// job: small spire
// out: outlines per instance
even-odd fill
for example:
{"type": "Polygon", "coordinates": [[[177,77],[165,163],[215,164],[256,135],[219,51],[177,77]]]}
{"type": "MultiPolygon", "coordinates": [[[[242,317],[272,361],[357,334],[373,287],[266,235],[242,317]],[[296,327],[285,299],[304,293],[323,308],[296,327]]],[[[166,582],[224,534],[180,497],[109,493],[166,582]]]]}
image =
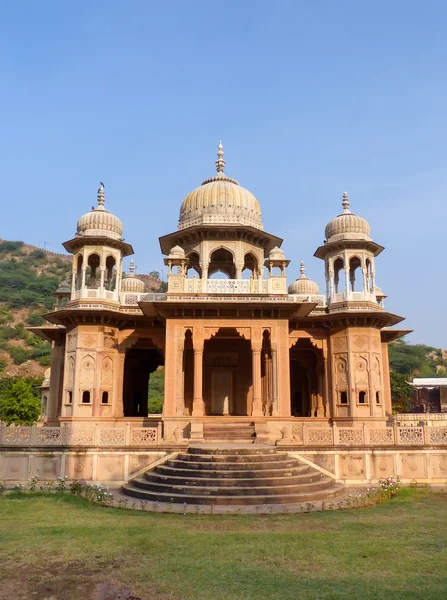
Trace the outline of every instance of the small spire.
{"type": "Polygon", "coordinates": [[[216,161],[216,169],[218,173],[220,172],[224,173],[224,168],[226,164],[225,160],[223,158],[224,154],[222,142],[220,141],[219,143],[218,150],[217,154],[218,158],[216,161]]]}
{"type": "Polygon", "coordinates": [[[105,187],[103,182],[100,182],[100,188],[99,186],[97,197],[98,207],[103,207],[105,202],[105,198],[104,187],[105,187]]]}
{"type": "Polygon", "coordinates": [[[349,213],[350,211],[349,207],[350,205],[347,192],[344,192],[343,195],[342,206],[345,213],[349,213]]]}
{"type": "Polygon", "coordinates": [[[305,277],[305,266],[303,261],[301,261],[300,264],[300,276],[301,278],[305,277]]]}
{"type": "Polygon", "coordinates": [[[134,276],[135,270],[134,260],[132,259],[130,260],[129,269],[129,274],[134,276]]]}

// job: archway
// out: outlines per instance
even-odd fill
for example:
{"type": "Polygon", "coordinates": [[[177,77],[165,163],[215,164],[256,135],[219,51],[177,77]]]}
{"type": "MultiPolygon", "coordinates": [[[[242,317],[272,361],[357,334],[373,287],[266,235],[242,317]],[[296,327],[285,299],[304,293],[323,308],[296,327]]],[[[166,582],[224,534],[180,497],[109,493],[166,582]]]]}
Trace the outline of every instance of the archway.
{"type": "Polygon", "coordinates": [[[233,328],[222,328],[210,339],[205,341],[203,360],[203,393],[206,415],[222,416],[229,415],[250,415],[252,400],[252,362],[250,341],[245,339],[233,328]]]}
{"type": "Polygon", "coordinates": [[[164,362],[163,358],[159,350],[154,346],[150,340],[139,340],[133,347],[126,352],[124,367],[123,404],[125,417],[148,417],[148,400],[151,374],[155,372],[164,362]]]}
{"type": "Polygon", "coordinates": [[[314,347],[309,339],[303,338],[298,340],[290,350],[290,379],[291,401],[291,415],[297,417],[311,417],[324,416],[323,397],[324,367],[323,355],[322,351],[314,347]]]}
{"type": "Polygon", "coordinates": [[[235,279],[235,267],[233,254],[229,250],[225,248],[218,248],[211,253],[209,267],[208,271],[209,277],[216,273],[221,273],[230,279],[235,279]]]}

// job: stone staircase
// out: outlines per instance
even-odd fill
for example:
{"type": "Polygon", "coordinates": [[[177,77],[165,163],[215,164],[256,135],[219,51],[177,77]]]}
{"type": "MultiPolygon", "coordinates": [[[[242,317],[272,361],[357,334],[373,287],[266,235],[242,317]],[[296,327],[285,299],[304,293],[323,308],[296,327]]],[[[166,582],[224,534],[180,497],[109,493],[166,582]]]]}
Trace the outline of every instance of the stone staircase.
{"type": "Polygon", "coordinates": [[[203,434],[205,442],[211,441],[215,442],[246,443],[254,442],[256,437],[255,428],[254,424],[246,421],[234,422],[225,423],[225,422],[214,421],[210,423],[204,423],[203,428],[203,434]]]}
{"type": "Polygon", "coordinates": [[[168,502],[192,504],[235,505],[282,504],[298,503],[329,498],[339,491],[343,486],[335,484],[333,480],[313,467],[303,464],[286,453],[270,447],[244,448],[208,448],[202,447],[192,447],[148,471],[123,486],[122,490],[125,494],[152,502],[168,502]]]}

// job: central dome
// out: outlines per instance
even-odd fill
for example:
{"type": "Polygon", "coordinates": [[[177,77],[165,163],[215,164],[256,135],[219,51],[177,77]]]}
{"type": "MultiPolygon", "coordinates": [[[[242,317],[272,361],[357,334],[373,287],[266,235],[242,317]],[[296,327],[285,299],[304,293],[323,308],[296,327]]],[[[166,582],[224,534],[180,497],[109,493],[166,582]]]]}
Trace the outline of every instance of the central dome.
{"type": "Polygon", "coordinates": [[[238,181],[229,177],[224,174],[225,162],[223,158],[224,154],[221,142],[217,152],[218,158],[216,162],[217,175],[203,181],[202,185],[195,189],[186,197],[181,206],[178,228],[183,229],[194,225],[207,224],[243,225],[250,226],[263,230],[261,211],[259,203],[253,194],[239,185],[238,181]]]}

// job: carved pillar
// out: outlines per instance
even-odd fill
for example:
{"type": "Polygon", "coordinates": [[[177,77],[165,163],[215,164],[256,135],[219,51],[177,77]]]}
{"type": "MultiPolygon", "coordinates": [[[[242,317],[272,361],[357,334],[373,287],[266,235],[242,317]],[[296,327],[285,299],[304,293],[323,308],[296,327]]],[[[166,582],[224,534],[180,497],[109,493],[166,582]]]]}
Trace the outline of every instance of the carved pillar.
{"type": "Polygon", "coordinates": [[[196,417],[204,416],[203,385],[203,354],[204,344],[203,327],[194,327],[193,334],[194,367],[194,384],[193,405],[192,416],[196,417]]]}
{"type": "Polygon", "coordinates": [[[278,383],[277,379],[278,375],[277,366],[277,352],[276,347],[272,345],[272,416],[278,416],[278,383]]]}
{"type": "Polygon", "coordinates": [[[51,359],[50,384],[48,397],[47,410],[47,421],[56,421],[61,415],[62,396],[63,390],[62,391],[65,351],[65,338],[60,338],[59,336],[53,343],[51,359]]]}
{"type": "Polygon", "coordinates": [[[236,279],[238,280],[242,279],[242,277],[243,263],[239,262],[236,262],[235,265],[236,275],[236,279]]]}
{"type": "Polygon", "coordinates": [[[383,395],[382,402],[384,405],[386,415],[392,415],[392,403],[390,383],[389,355],[388,348],[388,343],[382,341],[381,345],[382,355],[382,365],[383,395]]]}
{"type": "Polygon", "coordinates": [[[177,358],[177,350],[178,328],[171,319],[166,319],[166,326],[165,349],[165,387],[163,413],[163,417],[172,417],[176,416],[176,392],[177,370],[176,366],[177,358]]]}
{"type": "Polygon", "coordinates": [[[114,394],[114,401],[112,411],[114,416],[119,418],[124,416],[124,376],[125,364],[126,350],[124,347],[120,347],[118,353],[117,367],[116,390],[114,394]]]}
{"type": "MultiPolygon", "coordinates": [[[[324,417],[329,417],[333,414],[336,414],[335,411],[330,409],[329,400],[330,379],[331,377],[330,369],[328,367],[328,344],[327,340],[323,340],[322,344],[323,350],[323,385],[322,394],[323,392],[324,417]]],[[[335,397],[332,402],[335,403],[335,397]]]]}
{"type": "Polygon", "coordinates": [[[345,279],[345,287],[346,299],[349,299],[350,295],[349,293],[350,289],[350,276],[349,267],[345,267],[344,269],[345,279]]]}
{"type": "Polygon", "coordinates": [[[261,341],[259,340],[252,339],[252,369],[253,391],[252,416],[262,416],[262,392],[261,369],[261,341]]]}
{"type": "Polygon", "coordinates": [[[106,267],[105,266],[101,266],[100,269],[100,295],[103,296],[104,294],[104,284],[106,267]]]}
{"type": "Polygon", "coordinates": [[[82,298],[85,294],[86,275],[86,266],[84,266],[82,267],[81,276],[81,296],[82,298]]]}
{"type": "Polygon", "coordinates": [[[178,416],[183,416],[184,412],[184,334],[177,341],[177,371],[176,378],[177,376],[176,384],[177,382],[176,399],[176,412],[178,416]]]}

